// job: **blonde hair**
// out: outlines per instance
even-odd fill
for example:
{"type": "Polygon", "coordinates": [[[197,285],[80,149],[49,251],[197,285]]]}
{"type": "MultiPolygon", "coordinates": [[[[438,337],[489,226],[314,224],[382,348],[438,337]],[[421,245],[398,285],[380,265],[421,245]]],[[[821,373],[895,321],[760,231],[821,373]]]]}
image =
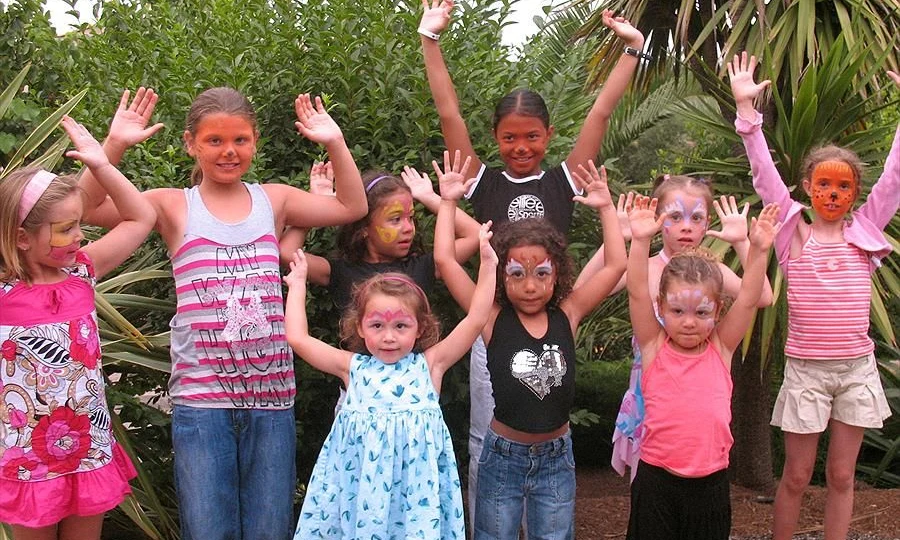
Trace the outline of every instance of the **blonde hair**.
{"type": "MultiPolygon", "coordinates": [[[[255,111],[249,100],[242,94],[236,90],[228,87],[215,87],[207,90],[198,95],[192,102],[186,117],[185,128],[192,136],[196,136],[197,130],[201,121],[209,115],[220,113],[244,118],[252,127],[257,132],[257,120],[255,111]]],[[[195,163],[191,176],[191,183],[194,187],[202,182],[202,171],[199,164],[195,163]]]]}
{"type": "MultiPolygon", "coordinates": [[[[24,191],[33,176],[42,169],[30,167],[12,172],[0,184],[0,279],[5,281],[20,280],[30,283],[31,277],[21,259],[17,244],[19,224],[18,219],[19,208],[24,191]]],[[[44,224],[51,209],[57,204],[79,190],[77,177],[73,175],[55,177],[30,211],[21,225],[27,232],[34,232],[44,224]]]]}
{"type": "Polygon", "coordinates": [[[708,286],[716,296],[717,302],[720,306],[725,303],[724,292],[724,278],[718,263],[720,259],[711,251],[702,247],[690,247],[673,255],[662,271],[659,286],[659,300],[666,298],[671,281],[679,280],[685,283],[708,286]]]}
{"type": "Polygon", "coordinates": [[[342,345],[352,352],[368,352],[363,339],[359,336],[358,327],[365,312],[367,303],[372,294],[380,294],[401,299],[415,314],[420,334],[413,348],[413,352],[422,352],[437,343],[440,338],[440,324],[432,312],[423,290],[406,274],[395,272],[389,272],[375,275],[365,281],[354,286],[351,300],[341,320],[341,330],[340,334],[342,345]]]}
{"type": "Polygon", "coordinates": [[[700,192],[706,204],[708,213],[713,206],[713,194],[711,182],[709,179],[702,177],[692,177],[684,175],[673,175],[665,174],[657,177],[654,182],[652,194],[652,197],[658,199],[660,203],[657,209],[657,216],[663,209],[662,200],[672,192],[681,191],[695,190],[700,192]]]}

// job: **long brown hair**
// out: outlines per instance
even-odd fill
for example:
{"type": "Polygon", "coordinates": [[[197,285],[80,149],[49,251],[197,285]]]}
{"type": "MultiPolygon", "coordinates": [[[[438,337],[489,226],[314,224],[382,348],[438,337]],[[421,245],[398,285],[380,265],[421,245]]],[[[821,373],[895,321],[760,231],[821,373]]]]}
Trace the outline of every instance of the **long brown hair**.
{"type": "Polygon", "coordinates": [[[383,200],[401,191],[412,194],[410,189],[401,178],[382,171],[366,171],[362,176],[362,181],[366,191],[367,201],[369,210],[366,216],[359,220],[343,226],[339,230],[337,238],[337,245],[340,250],[339,256],[354,264],[362,263],[367,251],[367,241],[364,233],[370,222],[370,216],[375,215],[381,205],[383,200]]]}

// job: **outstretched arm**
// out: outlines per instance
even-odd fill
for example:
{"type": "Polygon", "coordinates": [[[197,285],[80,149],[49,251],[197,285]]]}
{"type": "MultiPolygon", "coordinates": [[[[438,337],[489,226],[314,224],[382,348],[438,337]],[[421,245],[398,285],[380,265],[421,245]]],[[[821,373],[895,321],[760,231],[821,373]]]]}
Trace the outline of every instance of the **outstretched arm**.
{"type": "Polygon", "coordinates": [[[438,41],[426,35],[425,33],[439,35],[447,28],[454,5],[453,0],[431,0],[430,7],[428,0],[422,0],[424,12],[419,27],[427,79],[438,112],[445,144],[451,152],[460,151],[464,157],[471,157],[471,170],[478,171],[481,167],[481,163],[473,148],[467,127],[461,113],[458,98],[438,41]]]}
{"type": "Polygon", "coordinates": [[[574,333],[580,321],[604,299],[609,295],[622,276],[626,266],[626,252],[623,238],[619,226],[619,221],[608,189],[606,171],[603,166],[598,170],[589,159],[587,168],[583,165],[571,171],[576,183],[584,192],[585,196],[576,196],[572,199],[598,210],[603,233],[604,266],[582,286],[573,290],[561,303],[560,307],[566,314],[574,333]]]}
{"type": "Polygon", "coordinates": [[[297,250],[290,264],[291,272],[283,278],[288,288],[288,292],[285,308],[285,331],[288,343],[297,354],[313,367],[321,371],[338,376],[346,386],[348,382],[351,353],[331,346],[309,335],[307,317],[305,305],[306,295],[307,262],[303,250],[297,250]]]}
{"type": "MultiPolygon", "coordinates": [[[[630,224],[628,218],[628,213],[632,208],[635,192],[630,192],[627,194],[620,194],[616,208],[616,212],[619,222],[619,227],[625,242],[630,242],[631,238],[630,224]]],[[[605,266],[605,247],[601,245],[598,250],[584,266],[578,276],[573,287],[577,289],[582,286],[600,270],[605,266]]],[[[613,289],[610,294],[613,294],[625,288],[624,274],[613,289]]]]}
{"type": "MultiPolygon", "coordinates": [[[[602,146],[612,113],[624,94],[635,72],[639,62],[638,58],[623,53],[604,84],[585,120],[580,133],[571,152],[566,159],[566,165],[570,171],[590,160],[596,160],[602,146]]],[[[623,17],[613,17],[611,10],[605,10],[602,15],[604,24],[609,28],[629,47],[641,51],[644,46],[644,36],[623,17]]]]}
{"type": "Polygon", "coordinates": [[[752,220],[750,235],[750,250],[739,292],[734,302],[716,328],[716,333],[720,341],[723,360],[730,366],[731,354],[739,344],[752,321],[756,311],[759,297],[765,282],[768,252],[772,245],[778,229],[777,217],[779,210],[777,205],[769,204],[764,207],[759,217],[752,220]]]}
{"type": "Polygon", "coordinates": [[[481,259],[477,283],[469,305],[467,315],[446,338],[426,351],[425,355],[431,368],[433,378],[439,378],[470,349],[476,338],[482,331],[494,306],[498,258],[490,244],[491,233],[489,229],[490,224],[481,225],[479,236],[481,259]]]}
{"type": "MultiPolygon", "coordinates": [[[[889,154],[885,163],[883,172],[879,179],[873,187],[865,203],[859,208],[858,212],[865,216],[874,224],[883,230],[896,213],[900,204],[900,125],[898,125],[889,154]]],[[[900,75],[892,71],[887,71],[889,77],[900,90],[900,75]]]]}
{"type": "MultiPolygon", "coordinates": [[[[734,196],[727,197],[723,195],[719,201],[714,200],[713,205],[722,226],[722,231],[708,230],[706,235],[725,241],[732,245],[743,268],[747,263],[750,244],[748,237],[747,216],[749,209],[749,203],[745,203],[742,210],[739,210],[734,196]]],[[[736,297],[740,287],[740,279],[729,268],[727,273],[723,272],[725,293],[732,297],[736,297]]],[[[762,293],[756,306],[763,308],[773,304],[773,295],[771,284],[766,276],[762,293]]]]}
{"type": "Polygon", "coordinates": [[[666,217],[664,212],[657,218],[655,214],[658,200],[638,195],[634,202],[634,207],[629,214],[632,236],[626,271],[626,283],[629,299],[629,310],[634,336],[643,355],[644,367],[645,371],[655,355],[656,350],[655,345],[662,329],[656,317],[650,292],[649,279],[649,253],[651,240],[660,229],[666,217]],[[653,354],[644,354],[649,351],[653,354]]]}
{"type": "Polygon", "coordinates": [[[67,115],[62,120],[62,127],[70,138],[76,149],[68,152],[67,156],[78,160],[85,164],[92,173],[97,183],[109,194],[121,217],[121,221],[105,235],[98,240],[87,245],[82,249],[93,260],[96,276],[99,278],[115,268],[131,255],[141,244],[152,229],[156,220],[156,214],[153,208],[133,185],[111,164],[102,147],[85,128],[67,115]]]}
{"type": "MultiPolygon", "coordinates": [[[[114,166],[118,165],[127,149],[144,141],[164,127],[161,122],[147,127],[159,97],[152,89],[141,87],[135,93],[134,99],[129,103],[130,90],[125,90],[122,95],[115,114],[110,125],[108,136],[102,145],[110,164],[114,166]]],[[[84,201],[84,218],[85,222],[111,228],[121,221],[122,217],[112,200],[107,197],[107,192],[101,184],[97,182],[92,171],[87,169],[79,181],[79,186],[82,190],[84,201]]]]}
{"type": "MultiPolygon", "coordinates": [[[[466,180],[464,175],[460,172],[465,166],[459,167],[460,153],[456,151],[456,164],[449,163],[449,152],[445,152],[445,170],[442,172],[435,161],[433,165],[438,175],[441,197],[434,234],[434,257],[436,266],[443,280],[454,299],[464,310],[469,311],[475,291],[475,285],[458,260],[454,238],[454,220],[457,210],[457,202],[463,196],[475,179],[466,180]]],[[[466,164],[470,163],[470,159],[466,157],[466,164]]]]}
{"type": "MultiPolygon", "coordinates": [[[[454,217],[456,260],[461,264],[469,260],[479,248],[479,233],[480,225],[462,209],[457,208],[454,217]]],[[[435,215],[439,212],[441,197],[435,193],[429,177],[408,166],[404,166],[401,177],[410,189],[414,199],[419,202],[435,215]]],[[[459,151],[456,150],[454,163],[458,166],[462,162],[459,151]]],[[[459,171],[465,177],[467,174],[472,160],[468,160],[465,171],[459,171]]]]}
{"type": "Polygon", "coordinates": [[[315,195],[290,186],[279,184],[265,184],[269,196],[279,201],[278,207],[286,225],[300,227],[341,225],[365,217],[367,210],[366,195],[358,169],[346,143],[340,128],[325,110],[320,97],[316,97],[314,106],[309,94],[300,94],[295,100],[295,110],[298,120],[295,124],[301,134],[313,142],[323,145],[328,153],[335,180],[335,195],[315,195]]]}

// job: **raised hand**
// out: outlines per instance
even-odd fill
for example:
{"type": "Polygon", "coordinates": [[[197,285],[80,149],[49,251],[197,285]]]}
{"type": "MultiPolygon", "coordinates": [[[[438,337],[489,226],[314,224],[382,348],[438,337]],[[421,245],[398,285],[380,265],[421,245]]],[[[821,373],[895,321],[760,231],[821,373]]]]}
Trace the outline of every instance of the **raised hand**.
{"type": "Polygon", "coordinates": [[[431,162],[438,178],[441,198],[447,200],[452,200],[457,201],[465,195],[476,179],[474,178],[466,179],[471,160],[471,156],[467,156],[464,162],[461,159],[461,154],[459,150],[455,151],[453,160],[451,164],[449,151],[444,150],[444,170],[442,171],[436,160],[431,162]]]}
{"type": "Polygon", "coordinates": [[[98,169],[110,165],[109,160],[104,150],[100,144],[88,131],[85,127],[77,122],[72,118],[68,116],[63,116],[61,123],[63,128],[75,147],[75,150],[66,151],[66,156],[80,161],[92,169],[98,169]]]}
{"type": "Polygon", "coordinates": [[[108,136],[109,140],[125,148],[129,148],[146,140],[164,127],[164,123],[157,123],[148,128],[147,126],[156,106],[158,96],[153,89],[141,87],[136,90],[133,100],[129,104],[128,99],[131,92],[126,89],[123,93],[110,127],[108,136]]]}
{"type": "Polygon", "coordinates": [[[887,73],[897,87],[900,88],[900,74],[890,70],[888,70],[887,73]]]}
{"type": "Polygon", "coordinates": [[[334,195],[334,174],[331,162],[314,162],[310,172],[310,193],[318,195],[334,195]]]}
{"type": "Polygon", "coordinates": [[[749,236],[752,245],[764,251],[768,250],[772,245],[776,235],[781,226],[778,221],[779,205],[776,203],[770,203],[765,206],[758,217],[751,220],[751,226],[749,236]]]}
{"type": "Polygon", "coordinates": [[[572,169],[570,172],[572,177],[575,181],[576,186],[583,190],[586,195],[580,196],[574,196],[573,201],[586,205],[598,210],[613,205],[612,199],[608,186],[606,169],[602,165],[599,172],[591,159],[586,169],[583,164],[579,164],[578,170],[572,169]]]}
{"type": "Polygon", "coordinates": [[[609,28],[621,39],[628,45],[638,49],[642,49],[644,45],[644,36],[638,29],[631,25],[629,21],[623,17],[614,17],[612,10],[603,10],[602,17],[603,24],[609,28]]]}
{"type": "Polygon", "coordinates": [[[771,84],[771,80],[764,80],[757,84],[754,80],[754,72],[757,66],[757,60],[755,56],[748,56],[747,52],[743,51],[740,55],[735,55],[733,61],[728,63],[727,68],[729,76],[732,93],[737,104],[746,103],[752,104],[753,100],[767,87],[771,84]]]}
{"type": "Polygon", "coordinates": [[[424,10],[423,15],[420,21],[419,28],[423,29],[436,34],[442,33],[447,27],[450,21],[450,17],[454,4],[452,0],[432,0],[430,6],[428,0],[422,0],[424,10]]]}
{"type": "Polygon", "coordinates": [[[738,211],[738,206],[734,196],[727,197],[723,195],[719,201],[713,200],[713,206],[718,216],[722,227],[722,231],[707,230],[707,235],[727,242],[733,244],[746,239],[748,234],[747,217],[750,205],[746,202],[741,211],[738,211]]]}
{"type": "Polygon", "coordinates": [[[422,201],[428,197],[435,195],[433,184],[427,175],[420,173],[414,168],[405,165],[400,175],[402,179],[409,189],[415,201],[422,201]]]}
{"type": "Polygon", "coordinates": [[[288,287],[305,284],[307,279],[308,264],[304,253],[301,249],[297,249],[293,256],[293,260],[289,263],[290,271],[283,279],[285,283],[288,287]]]}
{"type": "Polygon", "coordinates": [[[628,194],[620,194],[618,200],[616,212],[623,237],[626,241],[630,241],[631,237],[631,233],[629,217],[629,213],[633,207],[635,195],[637,194],[631,190],[628,194]]]}
{"type": "Polygon", "coordinates": [[[481,225],[479,233],[480,261],[482,265],[487,264],[491,264],[495,265],[499,264],[499,259],[490,241],[494,233],[490,229],[493,221],[489,221],[481,225]]]}
{"type": "Polygon", "coordinates": [[[327,146],[331,143],[343,140],[342,130],[326,111],[319,96],[315,97],[315,105],[314,107],[309,94],[300,94],[295,100],[295,110],[298,120],[295,125],[300,133],[311,141],[327,146]]]}
{"type": "Polygon", "coordinates": [[[650,240],[659,231],[666,216],[665,212],[661,213],[659,217],[655,216],[658,203],[658,199],[640,195],[636,195],[634,199],[634,203],[632,208],[628,215],[633,240],[650,240]]]}

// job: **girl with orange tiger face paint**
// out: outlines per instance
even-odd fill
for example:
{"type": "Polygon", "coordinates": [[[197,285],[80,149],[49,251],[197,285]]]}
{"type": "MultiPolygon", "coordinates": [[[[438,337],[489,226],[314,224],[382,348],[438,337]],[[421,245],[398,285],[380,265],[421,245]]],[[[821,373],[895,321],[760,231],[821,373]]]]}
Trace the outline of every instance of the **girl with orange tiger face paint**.
{"type": "Polygon", "coordinates": [[[812,206],[817,215],[827,221],[834,221],[842,219],[850,212],[859,192],[859,183],[851,166],[844,161],[836,160],[826,160],[815,166],[810,179],[804,179],[803,184],[804,189],[810,197],[812,206]]]}

